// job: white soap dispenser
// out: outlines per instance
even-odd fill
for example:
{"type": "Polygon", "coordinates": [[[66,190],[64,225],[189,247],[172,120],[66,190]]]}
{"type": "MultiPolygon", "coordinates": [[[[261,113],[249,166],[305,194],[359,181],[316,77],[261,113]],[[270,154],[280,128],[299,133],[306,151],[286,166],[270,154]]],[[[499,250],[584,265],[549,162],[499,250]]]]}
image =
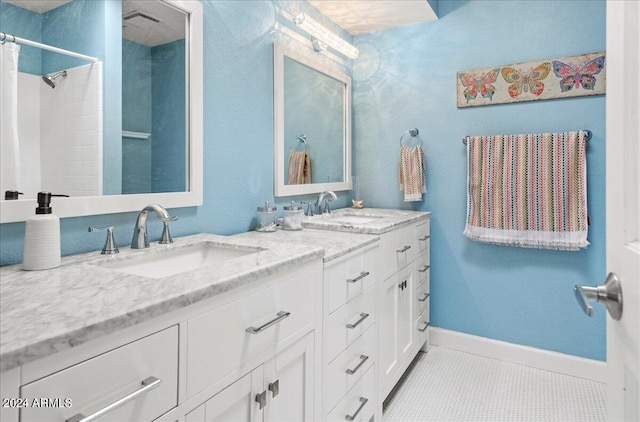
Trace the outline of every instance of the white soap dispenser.
{"type": "Polygon", "coordinates": [[[53,195],[49,192],[39,192],[37,196],[38,206],[36,209],[36,215],[29,218],[26,222],[24,248],[22,270],[43,270],[57,267],[61,265],[60,228],[60,218],[53,214],[50,206],[51,196],[67,196],[65,195],[53,195]]]}

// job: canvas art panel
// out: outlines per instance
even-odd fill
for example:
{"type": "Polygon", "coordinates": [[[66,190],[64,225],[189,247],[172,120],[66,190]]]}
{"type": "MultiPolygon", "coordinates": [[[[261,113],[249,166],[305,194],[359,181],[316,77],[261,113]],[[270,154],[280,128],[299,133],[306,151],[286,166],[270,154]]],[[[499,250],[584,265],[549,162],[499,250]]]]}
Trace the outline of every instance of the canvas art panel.
{"type": "Polygon", "coordinates": [[[562,58],[475,69],[457,72],[457,108],[539,100],[605,94],[606,80],[605,52],[600,52],[562,58]]]}

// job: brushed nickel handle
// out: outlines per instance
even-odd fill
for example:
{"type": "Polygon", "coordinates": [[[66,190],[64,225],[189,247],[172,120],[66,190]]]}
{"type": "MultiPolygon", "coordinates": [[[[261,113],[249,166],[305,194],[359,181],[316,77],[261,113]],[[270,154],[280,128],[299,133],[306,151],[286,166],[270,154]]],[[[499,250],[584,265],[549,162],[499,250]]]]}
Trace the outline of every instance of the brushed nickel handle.
{"type": "Polygon", "coordinates": [[[429,293],[423,293],[423,297],[422,295],[419,299],[418,297],[418,301],[423,302],[425,302],[429,296],[429,293]]]}
{"type": "Polygon", "coordinates": [[[593,309],[589,302],[594,300],[598,302],[604,303],[611,317],[615,320],[620,320],[623,309],[623,300],[621,286],[619,279],[615,273],[610,272],[607,277],[604,284],[595,287],[574,285],[574,294],[579,304],[587,316],[591,317],[593,314],[593,309]]]}
{"type": "Polygon", "coordinates": [[[424,323],[424,327],[422,328],[418,328],[418,330],[422,332],[426,331],[430,324],[429,323],[429,322],[424,321],[426,322],[422,322],[424,323]]]}
{"type": "Polygon", "coordinates": [[[272,392],[272,397],[274,397],[278,396],[279,392],[279,379],[270,384],[269,382],[268,389],[268,390],[272,392]]]}
{"type": "Polygon", "coordinates": [[[367,318],[370,316],[368,313],[363,313],[365,312],[361,313],[360,312],[360,316],[359,320],[352,324],[350,323],[346,325],[347,328],[352,329],[356,328],[359,325],[367,318]]]}
{"type": "Polygon", "coordinates": [[[409,245],[407,245],[402,248],[403,249],[396,250],[396,252],[401,253],[403,253],[410,249],[412,247],[409,245]]]}
{"type": "Polygon", "coordinates": [[[360,361],[355,368],[351,369],[347,369],[345,372],[350,375],[354,375],[360,368],[369,358],[369,356],[364,355],[360,355],[360,361]]]}
{"type": "Polygon", "coordinates": [[[369,400],[363,397],[360,397],[359,400],[361,404],[353,415],[346,415],[345,420],[348,421],[353,421],[364,407],[368,401],[369,400]]]}
{"type": "Polygon", "coordinates": [[[141,382],[142,387],[135,391],[123,397],[87,416],[85,416],[81,413],[75,415],[65,421],[66,422],[88,422],[93,421],[134,400],[153,389],[157,388],[161,384],[161,379],[151,376],[141,382]]]}
{"type": "Polygon", "coordinates": [[[364,272],[364,271],[360,273],[360,275],[354,278],[347,279],[347,282],[352,283],[354,283],[364,278],[370,274],[369,272],[364,272]]]}
{"type": "Polygon", "coordinates": [[[429,265],[425,265],[417,271],[419,271],[419,272],[423,273],[427,271],[430,267],[429,265]]]}
{"type": "Polygon", "coordinates": [[[427,241],[425,240],[429,239],[430,236],[426,235],[426,236],[419,238],[419,241],[427,241]]]}
{"type": "Polygon", "coordinates": [[[266,405],[266,390],[261,393],[256,394],[255,399],[255,400],[259,405],[259,409],[262,410],[266,405]]]}
{"type": "Polygon", "coordinates": [[[291,312],[281,311],[277,313],[277,317],[270,321],[264,324],[257,328],[252,326],[246,329],[246,332],[253,334],[258,334],[264,330],[280,322],[291,315],[291,312]]]}

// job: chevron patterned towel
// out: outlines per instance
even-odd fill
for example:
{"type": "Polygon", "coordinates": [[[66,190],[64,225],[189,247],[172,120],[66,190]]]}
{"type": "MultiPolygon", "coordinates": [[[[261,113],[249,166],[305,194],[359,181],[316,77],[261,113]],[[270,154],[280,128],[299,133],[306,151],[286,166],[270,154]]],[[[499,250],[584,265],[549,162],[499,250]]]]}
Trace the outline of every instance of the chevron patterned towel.
{"type": "Polygon", "coordinates": [[[289,155],[288,178],[287,184],[307,184],[311,183],[311,167],[309,155],[304,151],[291,150],[289,155]]]}
{"type": "Polygon", "coordinates": [[[400,190],[404,192],[404,202],[422,201],[422,194],[426,192],[426,176],[425,159],[423,151],[420,145],[412,148],[405,147],[401,147],[400,154],[399,180],[400,190]]]}
{"type": "Polygon", "coordinates": [[[586,133],[574,132],[471,137],[467,143],[467,218],[464,234],[471,239],[482,242],[512,246],[575,251],[588,246],[587,236],[586,147],[586,133]]]}

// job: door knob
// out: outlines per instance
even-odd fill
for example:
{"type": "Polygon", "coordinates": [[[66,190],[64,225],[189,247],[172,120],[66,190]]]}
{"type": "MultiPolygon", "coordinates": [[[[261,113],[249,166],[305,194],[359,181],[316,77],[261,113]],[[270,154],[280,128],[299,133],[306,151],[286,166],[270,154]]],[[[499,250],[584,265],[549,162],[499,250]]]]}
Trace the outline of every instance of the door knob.
{"type": "Polygon", "coordinates": [[[607,277],[604,284],[596,287],[574,285],[574,294],[579,304],[587,315],[591,317],[593,314],[593,309],[589,302],[594,300],[598,302],[604,303],[611,317],[616,320],[620,320],[623,308],[623,302],[621,286],[619,279],[615,273],[611,272],[607,277]]]}

